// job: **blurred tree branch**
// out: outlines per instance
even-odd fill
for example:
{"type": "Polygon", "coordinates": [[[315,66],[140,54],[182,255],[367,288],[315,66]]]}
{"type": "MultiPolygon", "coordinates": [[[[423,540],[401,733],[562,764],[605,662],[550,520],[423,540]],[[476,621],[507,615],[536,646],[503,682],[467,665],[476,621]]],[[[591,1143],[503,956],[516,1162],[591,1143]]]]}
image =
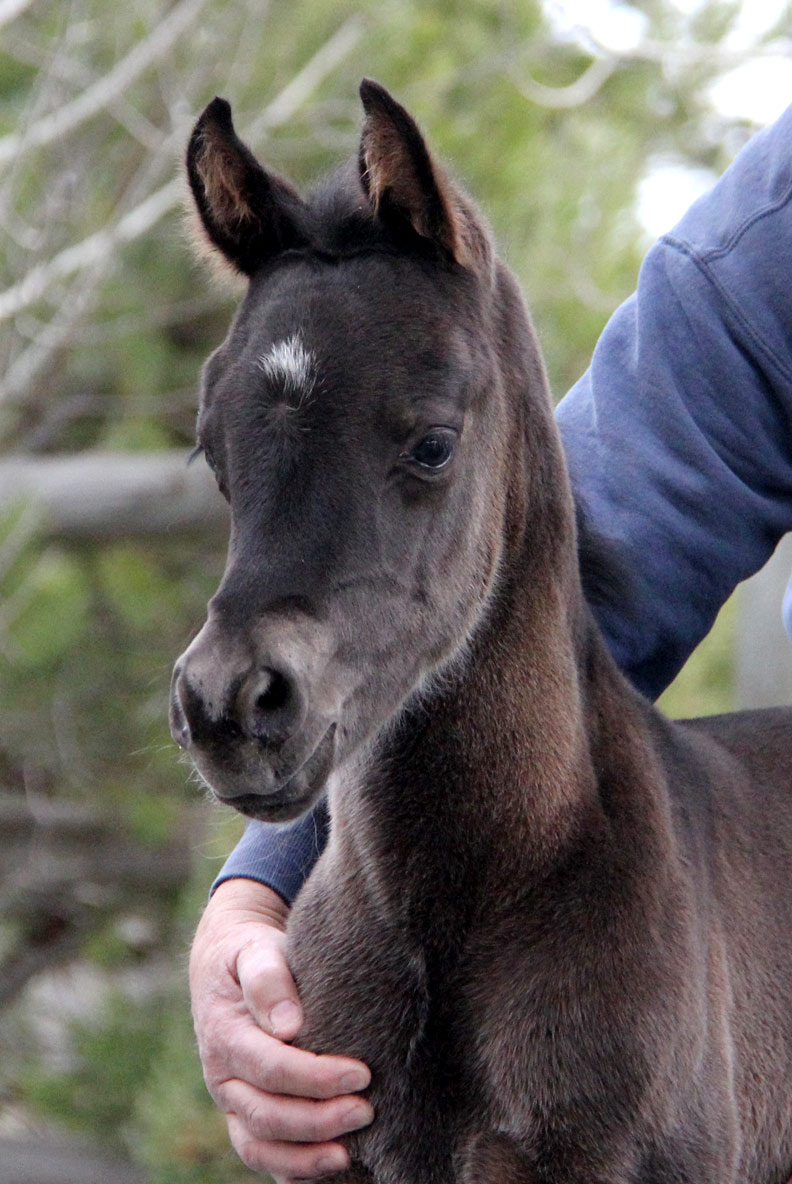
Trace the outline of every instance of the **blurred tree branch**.
{"type": "Polygon", "coordinates": [[[58,108],[20,132],[10,134],[0,139],[0,164],[30,149],[44,146],[70,133],[84,121],[105,110],[145,71],[166,54],[175,42],[198,16],[207,0],[181,0],[162,20],[150,34],[142,40],[102,78],[79,94],[72,102],[58,108]]]}
{"type": "MultiPolygon", "coordinates": [[[[119,250],[147,234],[161,219],[179,206],[184,191],[180,175],[150,192],[130,210],[119,204],[106,226],[81,241],[64,248],[44,262],[38,263],[0,294],[0,322],[9,320],[43,300],[63,282],[83,273],[89,273],[89,282],[70,292],[68,299],[58,301],[50,324],[39,331],[31,345],[9,363],[0,386],[0,402],[17,403],[25,399],[35,379],[54,352],[67,341],[77,322],[83,319],[95,300],[101,274],[116,263],[119,250]]],[[[195,18],[206,0],[182,0],[166,19],[118,65],[72,103],[43,118],[26,131],[0,140],[0,160],[15,158],[29,146],[43,146],[74,131],[80,123],[106,108],[157,56],[166,52],[173,42],[195,18]]],[[[329,75],[349,55],[361,39],[366,26],[363,18],[356,13],[340,25],[256,118],[246,134],[254,140],[287,123],[329,75]]],[[[183,126],[178,126],[161,139],[156,157],[170,159],[185,136],[183,126]]]]}
{"type": "MultiPolygon", "coordinates": [[[[0,293],[0,321],[8,319],[41,299],[51,285],[113,254],[116,248],[143,236],[166,214],[179,205],[184,192],[183,181],[179,176],[163,185],[133,209],[105,228],[79,243],[65,249],[46,263],[38,265],[12,287],[0,293]]],[[[246,133],[250,139],[260,139],[265,131],[274,129],[286,123],[326,77],[352,49],[363,33],[363,21],[355,16],[347,21],[263,111],[246,133]]],[[[206,0],[189,0],[194,8],[196,3],[203,4],[206,0]]],[[[4,142],[0,141],[0,160],[4,142]]]]}

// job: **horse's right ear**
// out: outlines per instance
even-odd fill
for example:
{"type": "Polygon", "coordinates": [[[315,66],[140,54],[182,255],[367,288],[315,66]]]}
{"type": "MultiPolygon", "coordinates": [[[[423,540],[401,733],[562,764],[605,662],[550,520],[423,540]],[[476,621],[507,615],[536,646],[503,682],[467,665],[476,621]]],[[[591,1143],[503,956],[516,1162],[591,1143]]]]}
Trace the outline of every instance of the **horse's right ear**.
{"type": "Polygon", "coordinates": [[[365,78],[359,89],[365,113],[359,152],[360,180],[375,216],[385,222],[407,224],[421,237],[435,243],[447,257],[491,282],[494,262],[488,233],[477,211],[461,191],[451,183],[431,154],[413,117],[378,83],[365,78]]]}
{"type": "Polygon", "coordinates": [[[230,104],[216,97],[201,114],[190,138],[186,159],[188,178],[200,222],[211,245],[240,273],[249,277],[268,258],[288,248],[303,245],[308,238],[303,228],[305,204],[289,183],[264,169],[247,146],[237,136],[233,126],[230,104]]]}

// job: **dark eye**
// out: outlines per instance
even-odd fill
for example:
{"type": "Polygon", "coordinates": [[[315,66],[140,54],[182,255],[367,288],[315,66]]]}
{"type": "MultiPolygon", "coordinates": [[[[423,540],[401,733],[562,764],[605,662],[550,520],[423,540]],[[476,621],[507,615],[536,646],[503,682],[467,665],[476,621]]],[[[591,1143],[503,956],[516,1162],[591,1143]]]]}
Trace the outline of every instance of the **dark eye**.
{"type": "Polygon", "coordinates": [[[419,441],[408,455],[410,460],[424,469],[438,471],[443,468],[450,462],[455,450],[457,434],[452,428],[434,428],[419,441]]]}

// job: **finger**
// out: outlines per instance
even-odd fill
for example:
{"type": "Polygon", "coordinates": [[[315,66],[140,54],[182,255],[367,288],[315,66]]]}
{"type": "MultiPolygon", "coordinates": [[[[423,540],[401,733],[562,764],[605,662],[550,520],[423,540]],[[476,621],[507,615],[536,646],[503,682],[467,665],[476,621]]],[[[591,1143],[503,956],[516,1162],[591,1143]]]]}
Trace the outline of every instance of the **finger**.
{"type": "Polygon", "coordinates": [[[370,1084],[370,1072],[363,1063],[346,1057],[316,1054],[285,1044],[264,1032],[247,1016],[216,1031],[216,1040],[200,1050],[208,1085],[212,1093],[223,1080],[237,1078],[265,1092],[315,1099],[326,1099],[358,1092],[370,1084]]]}
{"type": "Polygon", "coordinates": [[[261,1142],[251,1135],[236,1115],[227,1115],[229,1137],[237,1153],[248,1168],[254,1171],[265,1172],[290,1180],[309,1179],[344,1170],[349,1164],[349,1158],[345,1149],[337,1143],[301,1144],[282,1142],[261,1142]]]}
{"type": "Polygon", "coordinates": [[[303,1013],[296,987],[283,951],[282,935],[273,932],[266,942],[252,944],[241,951],[237,960],[237,974],[245,1003],[252,1016],[263,1029],[282,1040],[290,1040],[296,1035],[303,1023],[303,1013]]]}
{"type": "Polygon", "coordinates": [[[324,1143],[339,1139],[342,1135],[369,1125],[374,1117],[373,1107],[366,1099],[348,1095],[323,1101],[260,1093],[237,1079],[225,1082],[219,1092],[222,1100],[222,1109],[235,1115],[258,1142],[324,1143]]]}

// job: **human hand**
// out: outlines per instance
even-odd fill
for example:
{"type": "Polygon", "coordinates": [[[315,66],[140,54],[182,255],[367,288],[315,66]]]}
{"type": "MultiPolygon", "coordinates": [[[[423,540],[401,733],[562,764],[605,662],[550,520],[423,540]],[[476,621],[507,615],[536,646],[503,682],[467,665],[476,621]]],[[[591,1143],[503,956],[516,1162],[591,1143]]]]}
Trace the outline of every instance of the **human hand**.
{"type": "Polygon", "coordinates": [[[344,1170],[349,1161],[345,1148],[335,1140],[341,1135],[366,1125],[374,1118],[370,1103],[354,1095],[370,1083],[370,1070],[360,1061],[333,1055],[317,1055],[288,1045],[304,1022],[301,1006],[285,957],[285,926],[289,908],[272,889],[241,877],[223,882],[215,891],[198,926],[190,957],[190,983],[194,1023],[206,1084],[213,1099],[226,1116],[231,1141],[240,1158],[252,1170],[266,1171],[281,1180],[304,1179],[344,1170]]]}

